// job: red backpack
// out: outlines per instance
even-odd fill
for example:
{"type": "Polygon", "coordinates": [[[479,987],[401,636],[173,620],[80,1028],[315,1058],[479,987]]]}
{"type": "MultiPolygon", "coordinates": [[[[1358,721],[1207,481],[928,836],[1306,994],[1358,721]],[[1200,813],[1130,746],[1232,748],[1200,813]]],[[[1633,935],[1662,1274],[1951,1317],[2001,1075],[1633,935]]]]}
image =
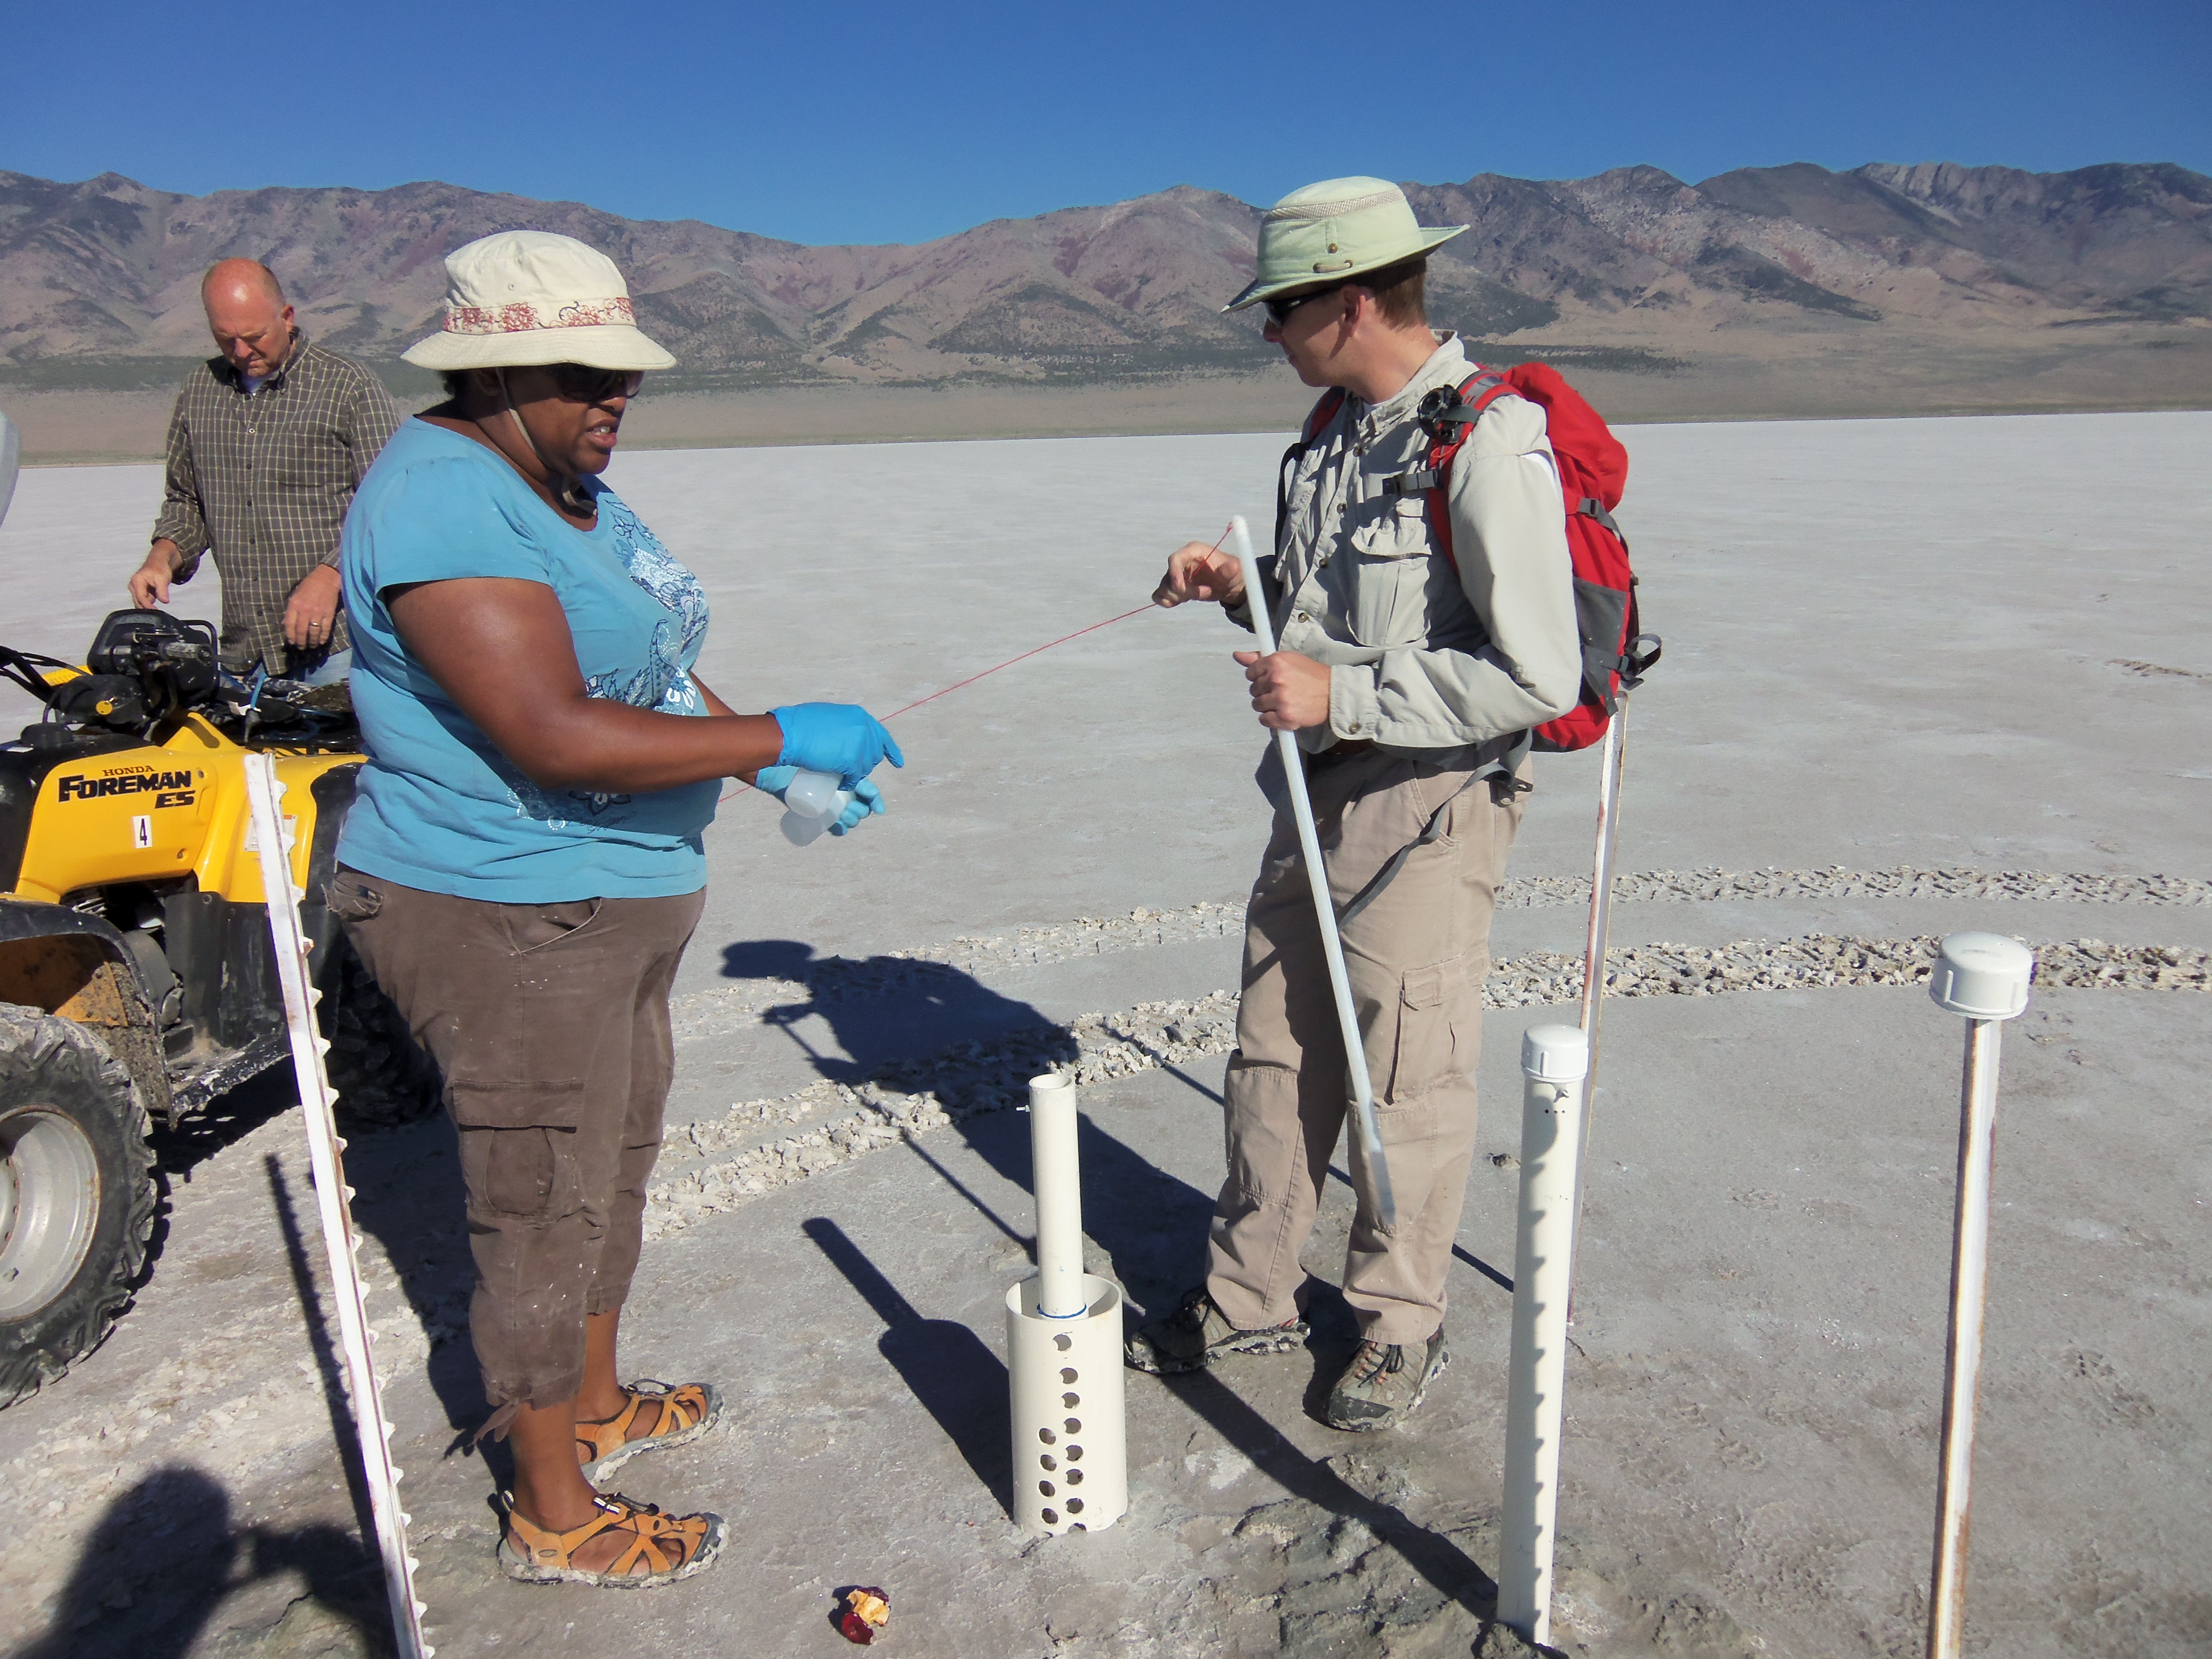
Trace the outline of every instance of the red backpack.
{"type": "MultiPolygon", "coordinates": [[[[1449,465],[1492,401],[1510,392],[1543,408],[1562,489],[1583,666],[1582,695],[1576,708],[1534,730],[1532,747],[1539,752],[1569,752],[1590,746],[1603,738],[1623,690],[1633,690],[1662,653],[1658,636],[1642,634],[1627,542],[1610,513],[1623,496],[1628,454],[1599,414],[1551,367],[1531,362],[1503,371],[1481,368],[1455,388],[1439,388],[1423,400],[1418,416],[1431,439],[1423,467],[1386,482],[1386,493],[1425,495],[1430,524],[1443,556],[1456,574],[1446,491],[1449,465]]],[[[1332,389],[1318,403],[1285,460],[1291,463],[1336,414],[1346,394],[1332,389]]],[[[1285,502],[1279,489],[1278,546],[1285,502]]]]}

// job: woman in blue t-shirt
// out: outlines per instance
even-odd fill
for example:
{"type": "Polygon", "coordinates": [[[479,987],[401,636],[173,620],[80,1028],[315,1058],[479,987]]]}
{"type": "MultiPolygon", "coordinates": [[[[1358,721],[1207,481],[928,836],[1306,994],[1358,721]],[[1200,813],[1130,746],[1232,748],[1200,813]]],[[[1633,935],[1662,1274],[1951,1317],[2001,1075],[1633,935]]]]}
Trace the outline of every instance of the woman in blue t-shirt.
{"type": "Polygon", "coordinates": [[[329,897],[356,949],[441,1066],[459,1139],[476,1284],[470,1321],[492,1416],[482,1432],[511,1438],[515,1468],[498,1556],[511,1577],[637,1587],[690,1576],[720,1550],[722,1522],[598,1493],[592,1483],[629,1456],[705,1433],[720,1409],[712,1385],[621,1382],[615,1354],[673,1060],[667,995],[704,900],[703,836],[724,778],[738,775],[779,795],[796,768],[838,774],[854,792],[837,834],[883,808],[869,772],[903,760],[884,728],[857,706],[816,703],[739,715],[692,673],[708,620],[702,587],[599,478],[645,372],[674,362],[639,331],[617,268],[582,242],[540,232],[486,237],[450,254],[446,327],[405,355],[444,374],[448,401],[403,424],[362,482],[343,528],[343,578],[356,648],[351,687],[369,756],[340,840],[329,897]]]}

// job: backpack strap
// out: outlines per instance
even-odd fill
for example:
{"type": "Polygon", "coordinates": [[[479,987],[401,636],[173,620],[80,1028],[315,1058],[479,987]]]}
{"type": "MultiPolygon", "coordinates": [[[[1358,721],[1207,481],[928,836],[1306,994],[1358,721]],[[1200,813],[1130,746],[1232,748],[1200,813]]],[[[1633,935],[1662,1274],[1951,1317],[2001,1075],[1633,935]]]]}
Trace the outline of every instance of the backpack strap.
{"type": "Polygon", "coordinates": [[[1279,465],[1274,539],[1267,555],[1270,561],[1279,552],[1286,521],[1289,483],[1297,462],[1343,406],[1346,394],[1342,388],[1333,387],[1326,391],[1310,412],[1300,430],[1299,438],[1285,449],[1279,465]]]}
{"type": "Polygon", "coordinates": [[[1477,372],[1453,389],[1438,388],[1423,399],[1417,416],[1430,434],[1431,442],[1422,467],[1385,480],[1382,488],[1385,495],[1425,495],[1429,518],[1441,554],[1456,576],[1458,568],[1453,546],[1447,491],[1450,463],[1468,440],[1476,422],[1493,401],[1513,390],[1503,374],[1477,365],[1477,372]]]}
{"type": "Polygon", "coordinates": [[[1598,500],[1584,497],[1577,503],[1575,511],[1579,514],[1589,517],[1613,535],[1626,550],[1628,545],[1626,536],[1610,514],[1598,500]]]}

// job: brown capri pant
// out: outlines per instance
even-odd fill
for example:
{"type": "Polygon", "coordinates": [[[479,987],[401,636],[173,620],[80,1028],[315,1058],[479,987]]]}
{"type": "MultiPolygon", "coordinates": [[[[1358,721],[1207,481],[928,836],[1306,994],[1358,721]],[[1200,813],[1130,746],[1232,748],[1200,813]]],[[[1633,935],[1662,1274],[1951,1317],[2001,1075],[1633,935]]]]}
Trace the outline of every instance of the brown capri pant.
{"type": "Polygon", "coordinates": [[[647,1180],[657,1157],[673,1060],[668,999],[675,972],[702,909],[704,891],[670,897],[586,899],[539,904],[493,902],[424,891],[340,866],[325,890],[355,948],[444,1073],[447,1105],[458,1131],[475,1279],[471,1330],[489,1404],[545,1406],[573,1398],[582,1384],[586,1318],[623,1304],[640,1255],[647,1180]]]}
{"type": "MultiPolygon", "coordinates": [[[[1340,911],[1447,802],[1443,835],[1414,852],[1390,884],[1342,929],[1347,975],[1363,1036],[1397,1210],[1395,1231],[1381,1225],[1370,1168],[1355,1125],[1348,1159],[1358,1203],[1345,1265],[1344,1290],[1368,1340],[1409,1346],[1425,1342],[1443,1322],[1446,1279],[1475,1141],[1475,1081],[1493,899],[1522,815],[1521,790],[1504,774],[1471,782],[1474,750],[1416,761],[1371,750],[1309,765],[1310,788],[1333,896],[1340,911]]],[[[1296,1316],[1305,1274],[1299,1260],[1352,1101],[1347,1064],[1294,819],[1283,799],[1249,902],[1237,1036],[1225,1079],[1227,1172],[1210,1230],[1207,1290],[1226,1318],[1243,1329],[1280,1323],[1296,1316]]]]}

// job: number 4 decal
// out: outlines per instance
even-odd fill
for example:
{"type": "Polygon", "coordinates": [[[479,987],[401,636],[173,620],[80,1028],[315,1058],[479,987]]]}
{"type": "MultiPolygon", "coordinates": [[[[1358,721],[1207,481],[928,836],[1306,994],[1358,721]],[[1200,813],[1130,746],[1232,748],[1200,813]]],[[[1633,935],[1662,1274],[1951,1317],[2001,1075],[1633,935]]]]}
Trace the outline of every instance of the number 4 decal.
{"type": "Polygon", "coordinates": [[[151,848],[154,839],[151,817],[148,815],[138,815],[132,817],[132,836],[134,847],[140,849],[151,848]]]}

